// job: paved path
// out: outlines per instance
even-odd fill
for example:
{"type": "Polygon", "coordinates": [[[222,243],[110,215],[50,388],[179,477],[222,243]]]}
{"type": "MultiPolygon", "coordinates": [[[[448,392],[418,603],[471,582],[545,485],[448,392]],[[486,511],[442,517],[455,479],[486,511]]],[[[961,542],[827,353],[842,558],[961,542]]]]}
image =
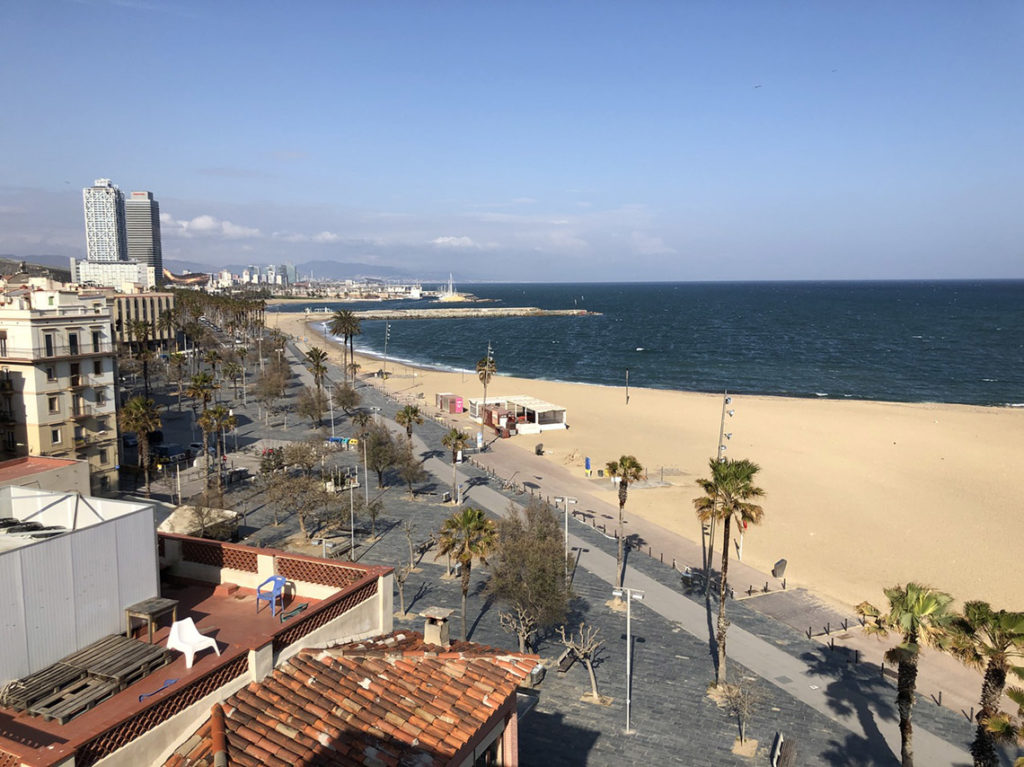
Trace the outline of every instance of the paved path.
{"type": "MultiPolygon", "coordinates": [[[[867,749],[884,739],[893,753],[899,753],[900,739],[897,720],[892,716],[892,701],[881,699],[875,690],[863,690],[855,680],[829,674],[825,664],[806,656],[798,658],[735,624],[729,631],[729,658],[851,731],[851,757],[858,746],[867,749]]],[[[626,584],[646,591],[643,610],[649,608],[705,643],[708,632],[707,614],[703,606],[630,566],[626,568],[626,584]]],[[[517,480],[538,485],[543,479],[545,493],[573,495],[580,500],[579,509],[615,525],[607,503],[579,491],[579,481],[573,482],[548,461],[517,449],[513,460],[521,469],[517,480]]],[[[915,723],[915,747],[918,763],[932,765],[968,765],[972,762],[966,750],[944,740],[915,723]]],[[[679,562],[699,566],[701,557],[698,545],[639,518],[632,518],[627,532],[684,553],[679,562]]],[[[584,550],[579,565],[608,584],[610,593],[616,570],[615,556],[588,545],[583,538],[570,533],[569,545],[584,550]]],[[[499,516],[506,514],[510,499],[486,485],[472,486],[466,473],[460,472],[457,481],[468,487],[465,498],[499,516]]],[[[451,461],[430,456],[423,465],[445,486],[452,480],[451,461]]],[[[764,575],[738,561],[731,568],[735,582],[763,583],[764,575]]],[[[430,450],[418,436],[413,439],[422,451],[430,450]]],[[[399,428],[385,417],[381,420],[398,433],[399,428]]]]}
{"type": "MultiPolygon", "coordinates": [[[[897,755],[900,749],[899,723],[891,718],[891,710],[880,710],[874,695],[865,695],[856,686],[817,672],[811,662],[796,658],[734,624],[728,635],[728,656],[796,698],[848,728],[855,736],[869,742],[882,736],[897,755]]],[[[697,638],[707,637],[707,618],[705,608],[631,567],[626,567],[625,584],[646,591],[644,604],[697,638]]],[[[917,724],[914,733],[914,745],[918,763],[930,765],[968,765],[972,760],[966,751],[929,732],[917,724]]],[[[616,572],[616,558],[591,547],[581,558],[579,565],[609,584],[609,599],[616,572]]],[[[504,516],[510,503],[505,496],[486,486],[479,486],[468,489],[467,499],[497,515],[504,516]]],[[[451,476],[451,464],[436,458],[425,461],[425,468],[441,480],[451,476]]],[[[569,547],[587,548],[587,541],[570,533],[569,547]]],[[[459,482],[467,483],[469,478],[460,473],[459,482]]]]}

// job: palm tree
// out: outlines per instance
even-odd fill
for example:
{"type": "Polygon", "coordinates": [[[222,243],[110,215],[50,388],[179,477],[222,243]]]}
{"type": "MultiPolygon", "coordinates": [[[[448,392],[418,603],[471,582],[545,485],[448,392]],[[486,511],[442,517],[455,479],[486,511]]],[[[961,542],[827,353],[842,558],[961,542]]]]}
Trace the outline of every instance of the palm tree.
{"type": "Polygon", "coordinates": [[[140,319],[128,321],[128,329],[130,336],[134,338],[139,345],[138,351],[142,364],[145,396],[149,397],[149,363],[151,355],[147,354],[148,350],[148,343],[151,329],[149,323],[140,319]]]}
{"type": "Polygon", "coordinates": [[[203,356],[203,361],[210,366],[210,373],[214,381],[216,381],[217,365],[221,360],[221,354],[215,349],[208,349],[203,356]]]}
{"type": "Polygon", "coordinates": [[[178,412],[181,413],[181,399],[183,392],[183,384],[184,370],[187,363],[187,359],[185,355],[179,352],[176,352],[170,355],[169,361],[177,387],[177,396],[178,412]]]}
{"type": "Polygon", "coordinates": [[[328,357],[327,352],[317,347],[312,347],[307,352],[305,356],[310,366],[310,370],[313,376],[315,385],[317,390],[321,392],[323,385],[323,381],[327,371],[325,363],[328,357]]]}
{"type": "Polygon", "coordinates": [[[445,521],[440,532],[438,558],[443,555],[451,555],[461,567],[462,615],[462,639],[467,642],[466,604],[473,560],[478,559],[486,564],[486,558],[495,548],[497,541],[497,535],[495,523],[485,517],[483,510],[466,506],[445,521]]]}
{"type": "Polygon", "coordinates": [[[202,402],[202,408],[205,413],[212,398],[214,390],[219,388],[210,373],[204,371],[192,376],[190,382],[186,391],[186,395],[192,399],[202,402]]]}
{"type": "Polygon", "coordinates": [[[243,374],[243,369],[240,363],[236,361],[230,360],[223,364],[222,368],[222,372],[224,376],[231,380],[233,386],[235,399],[237,399],[238,393],[238,380],[243,374]]]}
{"type": "Polygon", "coordinates": [[[639,480],[643,476],[644,468],[633,455],[622,455],[618,461],[607,462],[606,471],[609,476],[619,480],[618,489],[619,512],[618,517],[617,580],[617,584],[620,588],[623,584],[624,570],[624,546],[623,513],[627,498],[628,485],[639,480]]]}
{"type": "Polygon", "coordinates": [[[460,453],[468,442],[470,436],[454,427],[442,437],[442,444],[451,451],[453,472],[452,489],[452,503],[458,503],[457,494],[457,461],[460,453]]]}
{"type": "Polygon", "coordinates": [[[121,430],[136,432],[140,463],[144,471],[146,491],[146,496],[150,497],[150,454],[149,435],[160,429],[162,425],[158,410],[153,400],[142,396],[137,396],[130,399],[121,410],[119,419],[121,430]]]}
{"type": "Polygon", "coordinates": [[[418,407],[413,405],[406,405],[395,415],[395,421],[406,429],[407,437],[411,443],[414,424],[420,425],[424,422],[422,416],[418,407]]]}
{"type": "Polygon", "coordinates": [[[911,716],[914,703],[918,663],[921,647],[926,645],[941,646],[948,641],[947,629],[953,616],[950,612],[952,595],[915,583],[909,583],[904,587],[899,585],[883,590],[889,603],[889,611],[884,613],[866,601],[856,607],[859,615],[865,618],[865,632],[885,637],[891,631],[898,633],[903,641],[886,652],[885,658],[888,662],[898,664],[897,701],[900,721],[901,745],[901,762],[904,767],[913,767],[912,727],[911,716]]]}
{"type": "MultiPolygon", "coordinates": [[[[328,331],[333,335],[343,337],[343,348],[347,343],[348,353],[345,359],[354,362],[354,336],[361,334],[361,322],[351,310],[339,310],[334,313],[328,323],[328,331]]],[[[349,370],[349,365],[345,364],[345,370],[349,370]]],[[[354,381],[354,371],[352,375],[354,381]]]]}
{"type": "Polygon", "coordinates": [[[952,643],[950,649],[953,654],[968,666],[985,670],[979,710],[976,716],[977,726],[975,739],[970,748],[976,767],[998,767],[1000,760],[996,748],[996,740],[1011,733],[1009,720],[999,709],[1008,674],[1012,673],[1024,679],[1024,668],[1012,662],[1024,658],[1024,612],[994,611],[988,603],[981,601],[971,601],[964,604],[963,613],[954,617],[951,624],[952,643]]]}
{"type": "Polygon", "coordinates": [[[343,367],[347,370],[347,363],[348,359],[347,354],[347,327],[348,323],[347,316],[352,313],[345,310],[338,310],[333,313],[327,323],[327,328],[329,333],[334,336],[341,336],[343,340],[343,367]]]}
{"type": "Polygon", "coordinates": [[[160,333],[168,336],[174,343],[174,352],[178,352],[177,343],[177,336],[178,318],[176,312],[173,308],[168,308],[161,312],[156,319],[156,328],[160,333]]]}
{"type": "Polygon", "coordinates": [[[489,383],[496,371],[496,365],[492,353],[490,343],[488,343],[487,354],[476,363],[476,372],[483,385],[483,406],[481,409],[481,418],[483,415],[483,411],[486,407],[487,388],[489,383]]]}
{"type": "Polygon", "coordinates": [[[706,494],[694,499],[694,505],[701,522],[714,518],[723,522],[723,542],[722,565],[719,589],[719,611],[716,642],[718,653],[718,662],[716,670],[716,686],[726,679],[726,635],[728,624],[725,613],[731,527],[733,516],[742,524],[759,524],[763,517],[763,508],[749,501],[763,495],[764,491],[752,483],[760,467],[747,459],[717,461],[713,459],[708,462],[712,478],[696,480],[706,494]]]}

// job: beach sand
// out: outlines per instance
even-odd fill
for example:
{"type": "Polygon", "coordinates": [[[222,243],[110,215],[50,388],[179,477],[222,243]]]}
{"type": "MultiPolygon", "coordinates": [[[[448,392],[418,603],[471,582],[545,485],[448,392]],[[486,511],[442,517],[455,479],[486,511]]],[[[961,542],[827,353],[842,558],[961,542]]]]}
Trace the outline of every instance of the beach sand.
{"type": "MultiPolygon", "coordinates": [[[[1024,610],[1024,576],[1020,576],[1018,542],[1024,529],[1024,507],[1015,483],[1024,467],[1024,409],[732,395],[735,415],[726,419],[728,458],[747,458],[760,465],[759,483],[764,490],[764,524],[746,533],[743,562],[767,573],[780,557],[788,560],[787,580],[846,606],[865,600],[883,604],[882,587],[914,580],[948,591],[959,601],[982,598],[997,608],[1024,610]]],[[[700,530],[691,501],[699,494],[694,480],[708,475],[708,460],[716,451],[722,408],[722,395],[630,388],[627,405],[624,388],[512,378],[498,374],[489,385],[488,398],[522,393],[566,407],[570,428],[511,440],[527,452],[543,441],[546,460],[576,467],[582,478],[584,457],[589,456],[595,469],[624,454],[634,454],[653,479],[661,479],[663,467],[666,486],[630,489],[627,511],[699,542],[700,530]]],[[[426,416],[434,413],[434,393],[453,392],[467,398],[482,397],[482,386],[474,375],[418,369],[390,362],[387,389],[402,396],[425,395],[420,404],[426,416]]],[[[268,324],[323,347],[323,337],[306,328],[306,317],[300,312],[269,315],[268,324]]],[[[610,505],[618,505],[611,483],[599,491],[610,505]]],[[[380,360],[362,359],[363,371],[378,369],[380,360]]],[[[340,362],[340,346],[331,355],[340,362]]]]}

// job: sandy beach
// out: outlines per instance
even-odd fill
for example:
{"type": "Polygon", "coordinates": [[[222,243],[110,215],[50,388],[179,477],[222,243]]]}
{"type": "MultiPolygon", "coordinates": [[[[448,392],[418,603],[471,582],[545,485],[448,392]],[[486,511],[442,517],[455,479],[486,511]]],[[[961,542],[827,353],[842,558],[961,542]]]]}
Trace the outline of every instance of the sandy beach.
{"type": "MultiPolygon", "coordinates": [[[[745,535],[743,561],[766,572],[779,557],[788,559],[787,580],[839,603],[882,602],[881,588],[914,579],[951,592],[957,600],[984,599],[997,608],[1024,610],[1024,578],[1020,574],[1017,541],[1024,530],[1024,508],[1013,480],[1024,465],[1024,409],[948,405],[800,399],[734,395],[725,427],[729,458],[748,458],[761,465],[760,484],[764,489],[765,522],[745,535]]],[[[489,385],[488,396],[526,394],[566,407],[570,429],[512,439],[525,452],[542,440],[547,460],[577,468],[582,478],[584,457],[589,456],[595,469],[623,454],[634,454],[655,480],[664,472],[665,486],[631,490],[626,510],[698,542],[701,532],[691,502],[698,493],[694,480],[707,474],[708,460],[716,451],[722,405],[722,395],[630,388],[628,405],[623,388],[513,378],[500,375],[489,385]]],[[[413,368],[391,362],[388,390],[405,396],[425,395],[420,404],[427,415],[434,414],[434,393],[450,391],[467,398],[483,396],[476,376],[413,368]]],[[[308,330],[303,312],[271,314],[267,323],[297,337],[324,340],[308,330]]],[[[608,503],[617,504],[611,483],[602,490],[608,503]]],[[[363,359],[363,370],[376,370],[381,362],[363,359]]],[[[341,360],[340,347],[333,347],[332,357],[341,360]]]]}

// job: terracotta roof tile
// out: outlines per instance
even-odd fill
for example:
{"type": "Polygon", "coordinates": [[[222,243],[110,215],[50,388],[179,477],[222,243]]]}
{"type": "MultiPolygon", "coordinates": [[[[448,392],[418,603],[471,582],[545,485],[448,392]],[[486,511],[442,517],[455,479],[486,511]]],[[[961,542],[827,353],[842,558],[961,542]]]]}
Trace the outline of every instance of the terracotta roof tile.
{"type": "MultiPolygon", "coordinates": [[[[425,764],[444,765],[468,743],[539,662],[539,657],[456,641],[448,649],[426,643],[416,632],[395,632],[386,636],[325,649],[304,649],[262,682],[248,685],[225,702],[227,738],[232,765],[286,767],[298,765],[400,765],[419,758],[425,764]]],[[[165,767],[198,767],[211,757],[207,722],[165,762],[165,767]]]]}

